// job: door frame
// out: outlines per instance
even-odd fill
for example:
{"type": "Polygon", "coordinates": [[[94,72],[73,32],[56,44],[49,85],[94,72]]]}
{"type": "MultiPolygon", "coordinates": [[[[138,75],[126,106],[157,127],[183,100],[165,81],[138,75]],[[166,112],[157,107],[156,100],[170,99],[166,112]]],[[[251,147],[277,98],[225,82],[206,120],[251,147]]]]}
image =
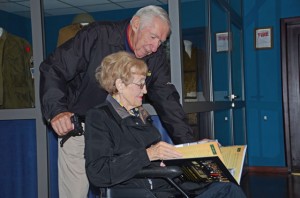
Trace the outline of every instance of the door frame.
{"type": "Polygon", "coordinates": [[[292,170],[291,142],[290,137],[290,123],[289,108],[288,93],[289,95],[288,86],[288,67],[287,46],[287,26],[290,24],[300,23],[300,17],[294,17],[290,18],[285,18],[280,20],[281,42],[281,58],[282,80],[282,92],[283,102],[284,124],[285,140],[286,156],[286,160],[288,171],[291,172],[292,170]]]}

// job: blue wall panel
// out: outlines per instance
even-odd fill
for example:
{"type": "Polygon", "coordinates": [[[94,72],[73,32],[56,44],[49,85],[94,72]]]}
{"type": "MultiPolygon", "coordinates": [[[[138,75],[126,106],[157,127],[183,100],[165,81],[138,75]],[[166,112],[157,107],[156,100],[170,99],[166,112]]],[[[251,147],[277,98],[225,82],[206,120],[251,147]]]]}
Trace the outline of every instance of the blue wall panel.
{"type": "Polygon", "coordinates": [[[300,16],[300,2],[297,0],[244,0],[244,31],[245,77],[247,124],[249,161],[249,166],[285,166],[285,157],[284,136],[283,121],[282,98],[281,75],[281,65],[280,26],[280,18],[300,16]],[[254,29],[263,27],[273,27],[273,46],[271,49],[257,50],[254,47],[254,29]],[[264,120],[264,116],[267,116],[267,120],[264,120]]]}
{"type": "Polygon", "coordinates": [[[36,145],[36,139],[35,120],[15,120],[11,121],[1,120],[0,123],[0,157],[1,161],[0,166],[0,197],[6,198],[11,197],[33,198],[37,197],[37,168],[36,145]]]}

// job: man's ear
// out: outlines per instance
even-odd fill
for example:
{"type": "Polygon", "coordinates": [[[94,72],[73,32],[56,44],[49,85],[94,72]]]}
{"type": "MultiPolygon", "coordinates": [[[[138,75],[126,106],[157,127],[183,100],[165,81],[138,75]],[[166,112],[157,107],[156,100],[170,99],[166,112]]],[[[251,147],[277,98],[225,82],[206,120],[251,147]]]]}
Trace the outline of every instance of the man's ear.
{"type": "Polygon", "coordinates": [[[140,22],[140,17],[136,16],[135,15],[132,19],[131,27],[134,32],[137,32],[138,28],[139,30],[140,22]]]}
{"type": "Polygon", "coordinates": [[[119,93],[121,93],[124,87],[124,84],[122,80],[121,79],[117,79],[115,82],[116,87],[119,93]]]}

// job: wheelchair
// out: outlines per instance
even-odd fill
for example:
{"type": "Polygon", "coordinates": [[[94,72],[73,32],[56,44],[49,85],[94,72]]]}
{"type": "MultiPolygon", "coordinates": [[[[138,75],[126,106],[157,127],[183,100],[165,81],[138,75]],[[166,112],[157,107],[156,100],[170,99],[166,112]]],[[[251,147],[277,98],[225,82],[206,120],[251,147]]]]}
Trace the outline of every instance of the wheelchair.
{"type": "MultiPolygon", "coordinates": [[[[169,166],[165,167],[157,167],[145,168],[137,173],[134,178],[147,179],[162,179],[168,182],[170,186],[174,188],[175,192],[172,192],[174,198],[190,198],[194,197],[183,189],[176,183],[175,179],[182,175],[182,171],[180,167],[174,166],[169,166]]],[[[138,188],[131,188],[133,189],[128,188],[124,189],[125,188],[100,188],[99,196],[101,198],[156,198],[155,191],[151,191],[148,189],[142,188],[136,189],[138,188]]],[[[152,116],[154,126],[158,129],[162,136],[162,140],[167,142],[173,145],[173,143],[166,130],[162,126],[158,116],[152,116]]]]}
{"type": "MultiPolygon", "coordinates": [[[[192,197],[183,189],[176,183],[175,179],[182,175],[182,171],[179,167],[175,166],[169,166],[167,167],[154,167],[142,169],[134,178],[147,179],[163,179],[166,181],[174,188],[175,192],[172,191],[172,197],[177,198],[188,198],[192,197]]],[[[144,188],[100,188],[99,198],[156,198],[155,193],[157,192],[144,188]]]]}

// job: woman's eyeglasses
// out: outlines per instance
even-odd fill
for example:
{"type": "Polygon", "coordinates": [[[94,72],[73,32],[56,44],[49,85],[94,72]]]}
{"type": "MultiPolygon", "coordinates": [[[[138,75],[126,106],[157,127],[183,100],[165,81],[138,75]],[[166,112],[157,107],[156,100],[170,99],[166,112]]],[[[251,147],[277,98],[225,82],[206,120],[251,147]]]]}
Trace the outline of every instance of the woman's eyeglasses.
{"type": "Polygon", "coordinates": [[[143,89],[145,85],[145,83],[137,84],[139,83],[129,83],[132,84],[136,85],[141,89],[143,89]]]}

